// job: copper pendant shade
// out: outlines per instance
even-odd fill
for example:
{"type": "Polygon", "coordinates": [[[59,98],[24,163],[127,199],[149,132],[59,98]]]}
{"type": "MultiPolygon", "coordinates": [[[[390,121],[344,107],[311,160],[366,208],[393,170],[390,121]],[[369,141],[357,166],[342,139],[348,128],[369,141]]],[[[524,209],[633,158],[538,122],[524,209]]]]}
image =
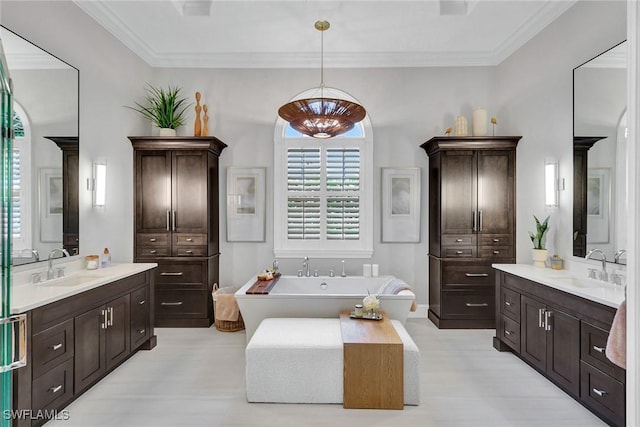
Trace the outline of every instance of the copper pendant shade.
{"type": "MultiPolygon", "coordinates": [[[[320,97],[309,98],[294,100],[282,106],[278,111],[280,117],[290,123],[291,127],[305,135],[324,139],[333,137],[349,131],[366,116],[366,109],[359,104],[347,100],[334,98],[326,98],[322,95],[324,90],[323,71],[323,37],[321,37],[321,70],[320,97]]],[[[317,21],[314,25],[321,33],[328,29],[330,25],[328,21],[317,21]]]]}

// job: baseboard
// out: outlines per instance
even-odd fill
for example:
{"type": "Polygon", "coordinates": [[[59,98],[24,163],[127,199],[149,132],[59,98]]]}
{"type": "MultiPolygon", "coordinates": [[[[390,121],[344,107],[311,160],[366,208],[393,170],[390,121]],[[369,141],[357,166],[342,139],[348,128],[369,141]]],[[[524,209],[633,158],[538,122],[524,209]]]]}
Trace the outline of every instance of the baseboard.
{"type": "Polygon", "coordinates": [[[417,310],[414,312],[409,312],[408,318],[427,318],[428,306],[428,304],[417,304],[417,310]]]}

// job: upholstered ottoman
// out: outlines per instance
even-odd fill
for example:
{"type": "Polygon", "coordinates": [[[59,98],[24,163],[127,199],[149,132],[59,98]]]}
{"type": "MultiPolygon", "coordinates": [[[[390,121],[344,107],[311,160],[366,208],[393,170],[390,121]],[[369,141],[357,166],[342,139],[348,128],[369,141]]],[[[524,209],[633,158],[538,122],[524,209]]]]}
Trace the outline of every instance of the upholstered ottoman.
{"type": "MultiPolygon", "coordinates": [[[[270,318],[262,321],[246,347],[246,384],[247,398],[249,402],[297,403],[343,403],[343,348],[340,319],[312,318],[270,318]]],[[[403,342],[404,360],[403,378],[404,394],[404,404],[409,405],[418,405],[420,400],[419,383],[419,362],[420,356],[418,348],[400,321],[392,320],[397,333],[403,342]]]]}
{"type": "Polygon", "coordinates": [[[247,398],[249,402],[314,403],[341,403],[343,392],[343,353],[340,323],[338,319],[316,318],[269,318],[262,321],[246,347],[246,380],[247,398]]]}

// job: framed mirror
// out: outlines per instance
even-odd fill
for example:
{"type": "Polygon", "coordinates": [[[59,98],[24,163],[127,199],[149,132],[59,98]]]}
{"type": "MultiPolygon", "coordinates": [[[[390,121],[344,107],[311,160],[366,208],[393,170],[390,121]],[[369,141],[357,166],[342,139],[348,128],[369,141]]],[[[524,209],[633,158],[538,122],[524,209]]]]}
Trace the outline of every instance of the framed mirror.
{"type": "Polygon", "coordinates": [[[627,43],[623,42],[574,69],[573,74],[574,98],[574,174],[573,256],[583,257],[592,249],[599,249],[604,252],[608,261],[626,264],[626,158],[627,128],[626,124],[627,98],[627,43]]]}
{"type": "Polygon", "coordinates": [[[45,260],[52,249],[64,247],[71,255],[78,254],[78,219],[79,73],[77,69],[38,47],[6,28],[0,26],[0,34],[13,87],[14,99],[13,129],[14,133],[12,193],[12,262],[14,266],[45,260]]]}

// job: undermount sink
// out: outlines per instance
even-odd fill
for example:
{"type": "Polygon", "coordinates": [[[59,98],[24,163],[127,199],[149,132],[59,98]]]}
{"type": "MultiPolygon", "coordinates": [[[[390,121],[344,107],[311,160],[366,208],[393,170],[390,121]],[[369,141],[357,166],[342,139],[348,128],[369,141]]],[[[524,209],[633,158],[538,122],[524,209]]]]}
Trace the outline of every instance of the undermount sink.
{"type": "Polygon", "coordinates": [[[559,277],[554,279],[565,284],[580,288],[600,288],[610,286],[608,283],[591,279],[585,278],[579,278],[569,276],[565,277],[559,277]]]}
{"type": "Polygon", "coordinates": [[[89,282],[97,280],[102,278],[102,276],[94,275],[75,275],[61,278],[53,279],[39,283],[37,284],[40,286],[70,287],[76,286],[83,285],[89,282]]]}

